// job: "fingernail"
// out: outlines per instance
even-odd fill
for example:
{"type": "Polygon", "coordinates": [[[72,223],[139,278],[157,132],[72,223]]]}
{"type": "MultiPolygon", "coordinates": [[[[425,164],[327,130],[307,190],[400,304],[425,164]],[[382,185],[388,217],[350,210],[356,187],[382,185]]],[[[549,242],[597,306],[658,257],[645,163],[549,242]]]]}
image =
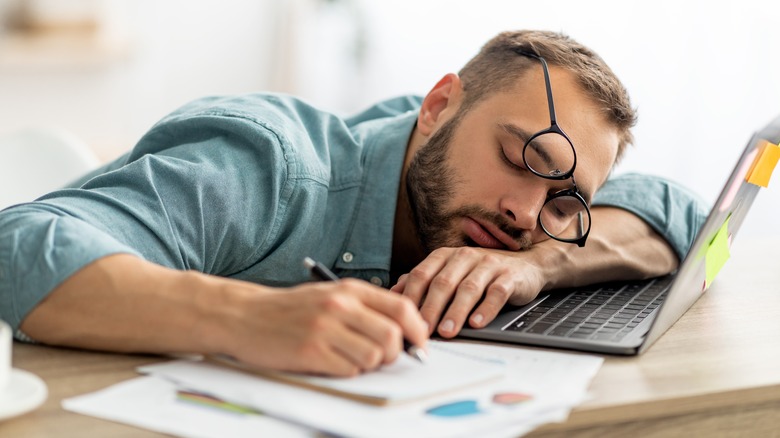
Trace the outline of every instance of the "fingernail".
{"type": "Polygon", "coordinates": [[[482,314],[477,313],[472,316],[472,322],[477,325],[481,325],[481,322],[482,324],[484,318],[482,314]]]}
{"type": "Polygon", "coordinates": [[[441,326],[441,330],[445,332],[449,332],[453,330],[454,328],[454,323],[452,320],[448,319],[443,322],[441,326]]]}

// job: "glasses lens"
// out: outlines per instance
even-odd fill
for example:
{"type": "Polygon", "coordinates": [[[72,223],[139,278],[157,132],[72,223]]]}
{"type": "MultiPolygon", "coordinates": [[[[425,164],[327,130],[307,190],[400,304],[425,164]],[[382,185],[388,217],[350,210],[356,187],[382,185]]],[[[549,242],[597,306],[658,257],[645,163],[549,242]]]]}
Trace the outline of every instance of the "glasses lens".
{"type": "Polygon", "coordinates": [[[575,162],[575,153],[573,147],[566,137],[554,132],[549,132],[532,137],[524,148],[524,155],[525,161],[530,170],[540,176],[545,177],[555,177],[569,173],[573,169],[575,162]]]}
{"type": "Polygon", "coordinates": [[[590,228],[590,218],[585,204],[579,198],[572,196],[560,196],[552,198],[545,203],[539,216],[541,224],[544,229],[549,235],[562,240],[574,240],[578,239],[587,233],[590,228]]]}

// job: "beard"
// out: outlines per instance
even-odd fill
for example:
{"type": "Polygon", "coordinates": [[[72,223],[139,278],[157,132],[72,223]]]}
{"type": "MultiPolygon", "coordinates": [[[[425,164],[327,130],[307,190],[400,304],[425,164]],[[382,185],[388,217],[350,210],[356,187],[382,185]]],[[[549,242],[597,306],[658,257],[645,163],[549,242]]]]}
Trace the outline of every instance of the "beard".
{"type": "Polygon", "coordinates": [[[476,205],[465,205],[448,212],[446,206],[454,196],[456,186],[462,183],[447,162],[447,156],[453,137],[465,113],[459,112],[431,136],[428,142],[422,146],[410,163],[406,178],[406,188],[409,202],[418,237],[426,254],[440,247],[479,246],[457,228],[457,220],[466,217],[478,218],[492,223],[520,243],[521,249],[527,249],[532,243],[528,234],[521,229],[514,228],[504,216],[476,205]]]}

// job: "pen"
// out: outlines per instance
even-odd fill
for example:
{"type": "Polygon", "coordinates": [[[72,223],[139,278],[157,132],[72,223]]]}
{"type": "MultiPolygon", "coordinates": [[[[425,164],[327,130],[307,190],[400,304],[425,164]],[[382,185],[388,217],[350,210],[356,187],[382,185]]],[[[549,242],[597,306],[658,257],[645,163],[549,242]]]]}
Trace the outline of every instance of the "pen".
{"type": "MultiPolygon", "coordinates": [[[[304,258],[304,266],[310,270],[311,274],[320,280],[325,281],[337,281],[340,279],[323,264],[308,257],[304,258]]],[[[406,353],[420,362],[424,364],[427,360],[427,354],[424,349],[413,344],[404,338],[403,341],[403,348],[406,353]]]]}

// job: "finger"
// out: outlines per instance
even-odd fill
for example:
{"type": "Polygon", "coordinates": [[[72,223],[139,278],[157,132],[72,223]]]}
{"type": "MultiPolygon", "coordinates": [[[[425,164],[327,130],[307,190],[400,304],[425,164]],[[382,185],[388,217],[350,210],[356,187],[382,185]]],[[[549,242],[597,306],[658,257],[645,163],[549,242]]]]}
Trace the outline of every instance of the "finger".
{"type": "Polygon", "coordinates": [[[240,350],[237,356],[243,362],[265,368],[269,366],[267,362],[269,355],[275,359],[270,366],[282,370],[340,376],[353,376],[361,373],[361,368],[352,360],[334,347],[334,338],[340,338],[343,333],[349,331],[337,319],[324,315],[320,315],[309,323],[297,329],[308,328],[301,339],[293,345],[285,341],[282,346],[278,341],[285,335],[273,337],[270,343],[261,348],[247,348],[240,350]]]}
{"type": "Polygon", "coordinates": [[[403,334],[400,324],[384,314],[366,306],[361,306],[361,308],[344,315],[343,323],[350,329],[351,333],[344,342],[337,343],[363,370],[375,369],[383,363],[391,363],[397,358],[401,351],[403,334]],[[352,338],[359,338],[361,342],[357,340],[352,338]]]}
{"type": "Polygon", "coordinates": [[[443,248],[435,250],[424,260],[409,272],[405,281],[403,295],[409,298],[416,307],[420,307],[429,288],[431,280],[436,276],[445,265],[449,256],[447,250],[443,248]]]}
{"type": "Polygon", "coordinates": [[[506,274],[500,276],[488,286],[484,295],[484,299],[472,313],[469,319],[470,326],[476,328],[482,328],[493,321],[513,293],[516,285],[510,275],[506,274]]]}
{"type": "Polygon", "coordinates": [[[455,295],[444,316],[438,328],[439,334],[445,337],[451,337],[456,335],[460,330],[471,312],[483,296],[487,287],[494,279],[495,272],[490,265],[484,264],[480,264],[467,274],[458,286],[455,295]]]}
{"type": "Polygon", "coordinates": [[[304,362],[305,369],[299,370],[291,370],[340,377],[352,377],[361,373],[362,369],[357,365],[339,349],[331,348],[324,348],[312,359],[304,362]]]}
{"type": "Polygon", "coordinates": [[[432,280],[426,297],[420,308],[421,314],[431,328],[439,326],[439,332],[451,332],[455,329],[454,325],[454,321],[450,320],[439,322],[442,315],[456,295],[457,289],[463,280],[471,271],[474,267],[476,260],[470,253],[463,256],[450,258],[447,263],[441,270],[432,280]]]}
{"type": "MultiPolygon", "coordinates": [[[[369,334],[365,331],[365,327],[360,323],[345,325],[343,329],[334,334],[330,340],[335,351],[348,360],[362,371],[374,370],[386,361],[388,354],[386,350],[389,345],[394,359],[399,353],[401,347],[399,346],[392,348],[396,342],[390,341],[383,344],[379,342],[375,339],[376,333],[369,334]]],[[[374,324],[371,329],[379,331],[374,324]]],[[[353,323],[360,318],[353,318],[353,323]]],[[[396,333],[400,330],[395,329],[396,333]]]]}
{"type": "MultiPolygon", "coordinates": [[[[401,330],[394,321],[363,303],[363,296],[385,296],[401,299],[398,295],[388,294],[384,291],[366,282],[354,280],[345,280],[324,285],[324,290],[318,291],[310,295],[319,303],[310,322],[304,326],[308,333],[306,342],[301,347],[304,360],[319,361],[318,354],[326,358],[325,347],[350,363],[360,372],[375,369],[381,364],[394,360],[402,349],[401,330]]],[[[325,369],[332,373],[353,373],[351,369],[331,356],[330,361],[325,369]]]]}
{"type": "Polygon", "coordinates": [[[428,332],[427,327],[418,310],[407,297],[389,293],[385,290],[362,281],[346,280],[343,281],[360,300],[363,304],[377,313],[376,315],[369,313],[362,314],[360,319],[356,319],[351,322],[359,330],[386,346],[386,363],[395,359],[400,351],[403,337],[416,345],[424,346],[428,338],[428,332]]]}
{"type": "Polygon", "coordinates": [[[408,274],[404,274],[399,277],[399,278],[396,284],[392,286],[389,290],[393,292],[399,293],[403,293],[408,276],[408,274]]]}

